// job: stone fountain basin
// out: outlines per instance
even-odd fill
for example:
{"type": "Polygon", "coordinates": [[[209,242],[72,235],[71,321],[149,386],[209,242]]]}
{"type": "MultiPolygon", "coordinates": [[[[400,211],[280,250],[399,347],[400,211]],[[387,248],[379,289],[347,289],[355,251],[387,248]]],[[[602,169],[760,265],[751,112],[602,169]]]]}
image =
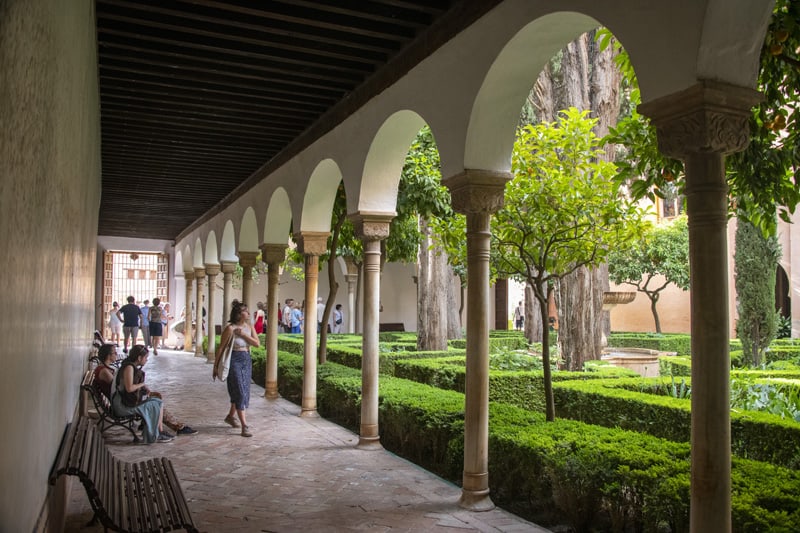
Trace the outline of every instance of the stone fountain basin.
{"type": "Polygon", "coordinates": [[[642,348],[620,348],[608,347],[603,350],[601,360],[606,361],[611,365],[630,369],[645,377],[655,377],[659,376],[659,368],[658,357],[664,355],[676,355],[676,352],[666,352],[642,348]]]}

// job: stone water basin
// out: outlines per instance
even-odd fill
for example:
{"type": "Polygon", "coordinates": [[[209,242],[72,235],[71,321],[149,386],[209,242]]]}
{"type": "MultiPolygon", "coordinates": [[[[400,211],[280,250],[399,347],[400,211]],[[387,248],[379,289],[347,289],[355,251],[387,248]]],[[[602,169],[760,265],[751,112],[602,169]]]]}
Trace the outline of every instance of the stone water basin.
{"type": "Polygon", "coordinates": [[[659,368],[658,357],[664,355],[676,355],[676,352],[666,352],[641,348],[619,348],[607,347],[603,352],[600,360],[607,361],[610,365],[626,368],[635,371],[643,377],[655,377],[659,376],[659,368]]]}

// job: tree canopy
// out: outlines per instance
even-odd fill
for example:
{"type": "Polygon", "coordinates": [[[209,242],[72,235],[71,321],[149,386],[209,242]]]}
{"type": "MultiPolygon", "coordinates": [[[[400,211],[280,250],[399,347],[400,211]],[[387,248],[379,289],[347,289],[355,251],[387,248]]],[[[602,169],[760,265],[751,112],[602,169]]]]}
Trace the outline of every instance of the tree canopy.
{"type": "MultiPolygon", "coordinates": [[[[588,118],[588,113],[571,108],[562,112],[556,122],[525,126],[519,130],[512,157],[513,178],[506,188],[504,207],[492,219],[492,236],[497,275],[528,282],[533,288],[540,307],[543,323],[547,323],[547,289],[552,290],[552,283],[582,266],[595,266],[604,261],[610,249],[630,241],[639,229],[640,212],[634,204],[619,196],[613,178],[616,173],[615,165],[601,159],[600,141],[592,130],[595,121],[588,118]]],[[[550,374],[549,331],[544,328],[542,353],[544,365],[548,420],[555,418],[550,374]]]]}
{"type": "Polygon", "coordinates": [[[631,284],[650,299],[656,332],[661,333],[661,326],[656,306],[662,291],[672,283],[683,290],[689,290],[689,251],[688,222],[686,216],[682,215],[670,222],[653,226],[645,230],[641,239],[632,242],[631,246],[618,248],[611,252],[608,259],[609,277],[615,284],[631,284]]]}
{"type": "MultiPolygon", "coordinates": [[[[748,219],[768,234],[774,234],[776,227],[776,212],[786,222],[800,200],[800,92],[800,62],[798,58],[800,47],[800,2],[792,0],[776,0],[772,19],[762,46],[757,89],[764,94],[764,101],[754,108],[750,121],[750,144],[745,150],[727,157],[727,176],[730,189],[731,212],[748,219]]],[[[635,198],[654,197],[662,194],[661,189],[674,180],[679,187],[683,187],[683,165],[681,161],[667,158],[658,151],[655,130],[646,118],[636,112],[635,107],[641,102],[635,75],[627,54],[621,49],[617,60],[629,89],[632,111],[614,127],[606,140],[622,147],[618,163],[620,181],[628,185],[635,198]]],[[[600,38],[604,46],[618,45],[605,29],[600,38]]]]}

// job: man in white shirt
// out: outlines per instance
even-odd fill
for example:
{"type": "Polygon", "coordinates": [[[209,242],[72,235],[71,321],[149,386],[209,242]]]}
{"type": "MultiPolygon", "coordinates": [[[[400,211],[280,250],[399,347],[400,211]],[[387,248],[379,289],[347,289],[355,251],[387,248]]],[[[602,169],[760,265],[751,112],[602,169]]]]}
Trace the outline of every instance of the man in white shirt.
{"type": "Polygon", "coordinates": [[[293,299],[287,298],[285,301],[285,305],[282,311],[282,316],[283,326],[284,332],[288,333],[291,332],[291,321],[292,307],[293,299]]]}
{"type": "Polygon", "coordinates": [[[323,316],[324,314],[325,306],[321,297],[318,297],[317,302],[316,310],[317,320],[317,330],[318,334],[321,333],[323,316]]]}

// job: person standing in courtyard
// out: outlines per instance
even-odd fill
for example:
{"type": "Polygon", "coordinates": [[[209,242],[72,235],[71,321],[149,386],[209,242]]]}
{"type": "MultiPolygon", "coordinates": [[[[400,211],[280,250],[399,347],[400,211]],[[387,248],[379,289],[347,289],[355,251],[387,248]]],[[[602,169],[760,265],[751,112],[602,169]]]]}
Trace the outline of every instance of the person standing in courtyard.
{"type": "MultiPolygon", "coordinates": [[[[153,346],[151,340],[151,336],[149,326],[149,314],[150,304],[149,300],[144,300],[142,306],[140,307],[142,315],[141,316],[141,329],[143,337],[143,343],[145,347],[149,347],[153,346]]],[[[134,343],[135,345],[135,338],[134,343]]]]}
{"type": "Polygon", "coordinates": [[[111,332],[110,341],[118,345],[119,344],[122,332],[122,321],[117,314],[119,310],[119,305],[116,301],[112,303],[112,308],[109,312],[108,321],[108,326],[111,332]]]}
{"type": "Polygon", "coordinates": [[[163,327],[162,318],[163,310],[160,306],[160,298],[154,298],[153,305],[149,307],[147,320],[149,324],[149,338],[152,343],[153,350],[153,354],[157,356],[158,354],[157,348],[160,345],[163,334],[163,327]]]}
{"type": "Polygon", "coordinates": [[[521,300],[518,305],[514,310],[514,314],[515,330],[522,330],[524,325],[524,308],[523,303],[521,300]]]}
{"type": "Polygon", "coordinates": [[[332,333],[337,334],[342,332],[343,326],[343,319],[342,304],[336,304],[335,308],[332,314],[332,324],[331,329],[332,333]]]}
{"type": "Polygon", "coordinates": [[[117,313],[118,318],[122,321],[124,338],[123,345],[123,353],[128,354],[128,341],[132,338],[131,346],[135,345],[138,335],[138,331],[140,326],[141,310],[135,303],[135,298],[130,295],[127,299],[128,303],[121,308],[117,313]]]}
{"type": "Polygon", "coordinates": [[[255,315],[255,320],[254,327],[258,335],[264,333],[265,313],[264,308],[264,304],[261,302],[257,302],[257,307],[255,315]]]}
{"type": "Polygon", "coordinates": [[[163,327],[162,345],[159,347],[166,348],[166,343],[168,342],[169,334],[169,323],[174,317],[171,315],[169,302],[164,302],[162,305],[162,316],[161,320],[163,327]]]}
{"type": "Polygon", "coordinates": [[[260,347],[260,342],[253,326],[250,325],[250,316],[247,306],[243,303],[234,300],[230,314],[229,323],[223,331],[217,351],[212,373],[212,379],[218,378],[217,367],[224,348],[229,342],[233,343],[228,376],[226,382],[230,400],[230,408],[224,422],[235,428],[241,426],[241,436],[246,437],[252,437],[252,433],[246,419],[246,410],[249,406],[250,394],[250,386],[252,375],[252,360],[250,354],[250,347],[260,347]]]}
{"type": "Polygon", "coordinates": [[[325,309],[325,305],[322,298],[318,296],[317,301],[316,307],[317,329],[317,334],[321,333],[322,329],[322,322],[325,309]]]}

